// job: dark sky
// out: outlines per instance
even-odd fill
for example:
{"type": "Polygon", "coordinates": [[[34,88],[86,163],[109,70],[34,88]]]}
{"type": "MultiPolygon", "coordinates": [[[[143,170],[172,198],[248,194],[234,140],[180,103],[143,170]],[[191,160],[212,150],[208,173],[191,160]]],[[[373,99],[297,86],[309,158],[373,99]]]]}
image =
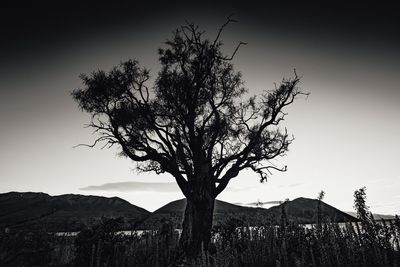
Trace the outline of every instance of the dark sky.
{"type": "Polygon", "coordinates": [[[302,196],[314,198],[321,189],[327,192],[326,200],[333,205],[351,211],[353,191],[363,186],[367,186],[371,207],[380,212],[400,213],[400,178],[397,170],[400,132],[400,93],[397,78],[400,67],[400,41],[398,8],[386,1],[320,1],[316,2],[292,1],[197,1],[193,3],[186,1],[127,1],[123,2],[111,1],[2,1],[0,11],[0,128],[0,192],[13,191],[43,191],[51,194],[74,193],[88,193],[119,196],[151,210],[179,197],[178,192],[162,191],[163,197],[158,197],[160,184],[173,181],[168,177],[144,176],[133,173],[131,161],[117,157],[115,150],[86,149],[71,149],[78,143],[89,143],[94,137],[83,126],[88,120],[88,116],[80,112],[70,96],[70,92],[81,85],[78,74],[109,68],[128,58],[136,58],[156,75],[158,66],[156,52],[173,30],[188,21],[195,22],[207,31],[206,35],[212,38],[227,16],[232,13],[239,22],[228,27],[223,37],[227,54],[231,53],[239,41],[249,42],[239,52],[234,61],[235,67],[242,72],[247,87],[255,94],[272,87],[273,83],[293,74],[293,67],[304,76],[301,86],[312,95],[290,107],[286,125],[296,138],[288,155],[281,162],[288,165],[289,172],[274,175],[266,185],[259,185],[257,176],[245,173],[220,198],[232,202],[274,201],[302,196]],[[147,182],[155,182],[152,188],[147,182]],[[153,187],[154,194],[149,193],[153,187]]]}
{"type": "Polygon", "coordinates": [[[399,45],[398,27],[399,23],[398,9],[392,4],[381,1],[304,1],[300,2],[278,1],[199,1],[193,3],[185,1],[58,1],[4,1],[0,10],[1,30],[2,38],[1,47],[2,59],[11,64],[16,63],[22,58],[36,56],[44,51],[72,45],[82,40],[94,38],[108,31],[114,31],[129,27],[134,32],[147,32],[150,24],[162,29],[164,24],[174,18],[181,23],[185,20],[207,19],[211,25],[222,20],[228,15],[233,13],[237,19],[252,25],[255,31],[262,29],[269,29],[289,35],[295,35],[311,41],[323,38],[328,41],[343,42],[348,46],[369,45],[384,48],[388,47],[395,48],[399,45]]]}

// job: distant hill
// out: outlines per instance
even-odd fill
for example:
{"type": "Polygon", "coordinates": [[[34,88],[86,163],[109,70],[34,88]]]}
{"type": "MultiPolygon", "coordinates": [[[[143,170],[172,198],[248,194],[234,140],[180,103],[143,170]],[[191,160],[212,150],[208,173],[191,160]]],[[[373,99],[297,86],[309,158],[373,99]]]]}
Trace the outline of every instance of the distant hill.
{"type": "MultiPolygon", "coordinates": [[[[316,223],[317,219],[317,210],[318,200],[305,198],[298,198],[268,209],[247,207],[231,204],[227,202],[216,200],[214,214],[214,224],[222,222],[228,218],[235,218],[243,221],[243,223],[251,225],[265,223],[279,223],[281,218],[282,207],[284,207],[289,221],[300,223],[316,223]]],[[[164,219],[172,220],[176,227],[181,227],[181,224],[186,203],[186,199],[181,199],[169,203],[152,213],[143,223],[141,227],[146,228],[155,228],[160,227],[160,222],[164,219]]],[[[356,221],[356,218],[337,209],[323,202],[322,201],[321,206],[322,217],[324,221],[339,222],[356,221]]]]}
{"type": "MultiPolygon", "coordinates": [[[[394,220],[395,218],[395,216],[393,215],[374,214],[373,215],[375,220],[383,220],[381,219],[388,220],[394,220]]],[[[346,212],[346,213],[354,217],[357,217],[357,212],[347,211],[346,212]]]]}
{"type": "MultiPolygon", "coordinates": [[[[293,221],[299,223],[317,223],[317,209],[319,200],[314,199],[304,198],[300,197],[302,198],[297,198],[291,201],[288,201],[277,206],[272,207],[267,210],[273,214],[274,214],[275,218],[280,218],[282,213],[282,207],[284,207],[289,221],[293,221]]],[[[343,222],[356,221],[356,218],[329,205],[321,201],[321,213],[322,221],[333,222],[343,222]]]]}
{"type": "MultiPolygon", "coordinates": [[[[97,196],[89,196],[70,194],[53,196],[43,193],[36,193],[28,192],[24,193],[14,192],[0,194],[0,229],[9,228],[13,230],[24,229],[36,230],[41,229],[48,231],[77,231],[86,225],[90,226],[99,222],[103,216],[110,218],[124,217],[125,221],[124,229],[140,228],[145,229],[159,228],[163,219],[172,220],[176,228],[180,228],[186,204],[186,199],[182,199],[171,202],[151,213],[144,209],[131,204],[123,199],[116,197],[109,198],[97,196]]],[[[218,200],[215,201],[214,220],[214,225],[231,218],[238,219],[246,225],[255,225],[265,223],[279,223],[281,219],[281,213],[283,206],[289,221],[300,223],[315,223],[317,219],[317,209],[318,201],[314,199],[298,198],[268,209],[253,207],[245,207],[218,200]]],[[[357,219],[323,202],[321,206],[323,220],[334,222],[353,221],[357,219]]]]}
{"type": "MultiPolygon", "coordinates": [[[[264,221],[266,220],[271,221],[270,216],[266,209],[259,208],[245,207],[218,200],[216,200],[215,203],[214,214],[214,218],[213,223],[216,224],[222,222],[231,217],[243,220],[245,223],[250,217],[252,221],[253,220],[264,221]]],[[[155,211],[145,220],[141,226],[141,228],[151,229],[160,227],[161,221],[165,219],[171,220],[178,229],[181,225],[186,204],[186,199],[180,199],[169,203],[155,211]]]]}
{"type": "Polygon", "coordinates": [[[150,212],[144,209],[131,204],[123,199],[116,197],[109,198],[97,196],[89,196],[69,194],[56,196],[51,196],[44,193],[37,193],[27,192],[25,193],[12,192],[0,194],[0,228],[23,229],[44,229],[47,231],[75,231],[80,229],[85,225],[92,225],[100,221],[102,216],[115,218],[121,216],[125,218],[126,225],[123,227],[128,229],[149,216],[150,212]]]}

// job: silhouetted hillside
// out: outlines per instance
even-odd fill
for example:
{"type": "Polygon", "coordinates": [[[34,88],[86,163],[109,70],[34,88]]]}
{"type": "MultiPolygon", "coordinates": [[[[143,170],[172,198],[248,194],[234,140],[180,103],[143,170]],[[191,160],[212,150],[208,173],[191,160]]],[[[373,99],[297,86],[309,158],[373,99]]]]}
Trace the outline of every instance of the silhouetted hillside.
{"type": "MultiPolygon", "coordinates": [[[[388,220],[394,220],[395,218],[395,216],[394,215],[380,214],[376,214],[374,213],[373,215],[375,220],[383,220],[381,219],[388,220]]],[[[347,211],[346,212],[346,213],[354,217],[357,217],[357,212],[347,211]]]]}
{"type": "MultiPolygon", "coordinates": [[[[262,221],[271,220],[270,216],[266,209],[258,208],[245,207],[218,200],[216,200],[215,203],[214,215],[214,219],[213,223],[216,224],[225,220],[230,217],[238,218],[246,222],[248,218],[255,220],[262,221]]],[[[160,227],[160,224],[163,219],[167,219],[172,221],[176,227],[180,229],[186,204],[186,199],[180,199],[169,203],[155,211],[147,218],[141,226],[141,228],[156,228],[160,227]]]]}
{"type": "MultiPolygon", "coordinates": [[[[48,231],[77,231],[86,225],[90,226],[100,221],[102,216],[115,218],[122,216],[125,220],[124,229],[131,229],[137,227],[144,229],[159,228],[162,220],[167,219],[173,221],[175,227],[180,228],[186,204],[186,199],[182,199],[171,202],[151,213],[144,209],[131,204],[123,199],[116,197],[109,198],[96,196],[89,196],[69,194],[57,196],[53,196],[43,193],[25,193],[11,192],[0,195],[0,228],[22,229],[37,230],[42,229],[48,231]]],[[[247,207],[231,204],[227,202],[216,200],[214,214],[214,224],[233,218],[240,220],[247,225],[253,225],[265,223],[280,223],[282,207],[284,204],[288,220],[300,223],[315,223],[317,219],[317,209],[318,201],[314,199],[299,198],[268,209],[247,207]]],[[[321,202],[321,210],[323,220],[334,222],[355,221],[355,218],[323,202],[321,202]]]]}
{"type": "Polygon", "coordinates": [[[7,227],[13,229],[43,229],[49,231],[75,231],[80,229],[85,225],[91,225],[101,220],[101,216],[117,218],[121,216],[125,218],[126,226],[127,229],[141,221],[151,213],[144,209],[131,204],[124,200],[117,197],[110,198],[95,196],[88,196],[69,194],[57,196],[53,196],[43,193],[35,193],[29,192],[25,193],[11,192],[10,193],[0,194],[0,227],[3,228],[7,227]]]}
{"type": "MultiPolygon", "coordinates": [[[[317,223],[317,207],[319,201],[315,199],[303,198],[298,198],[281,204],[270,208],[267,210],[272,213],[276,218],[280,218],[282,213],[282,207],[284,206],[287,216],[288,221],[294,221],[298,223],[317,223]]],[[[321,217],[322,221],[331,222],[342,222],[355,221],[356,218],[333,207],[321,201],[321,217]]]]}
{"type": "MultiPolygon", "coordinates": [[[[280,223],[281,217],[282,205],[285,205],[288,220],[293,222],[304,223],[316,223],[317,219],[317,209],[318,201],[314,199],[302,198],[298,198],[296,199],[268,209],[245,207],[218,200],[215,201],[214,220],[214,224],[222,222],[228,218],[233,218],[241,220],[245,224],[253,225],[263,223],[280,223]]],[[[144,222],[142,226],[144,228],[155,228],[160,227],[160,222],[164,219],[172,220],[176,226],[180,228],[186,203],[186,199],[181,199],[169,203],[152,213],[144,222]]],[[[331,222],[338,222],[355,221],[355,218],[323,202],[321,202],[321,209],[323,220],[331,222]]]]}

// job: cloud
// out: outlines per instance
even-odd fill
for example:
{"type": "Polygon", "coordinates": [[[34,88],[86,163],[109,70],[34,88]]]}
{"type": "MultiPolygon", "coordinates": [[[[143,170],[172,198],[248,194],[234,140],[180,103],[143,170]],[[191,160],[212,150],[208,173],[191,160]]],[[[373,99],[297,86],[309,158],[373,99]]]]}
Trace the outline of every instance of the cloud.
{"type": "MultiPolygon", "coordinates": [[[[119,192],[155,192],[168,193],[172,192],[175,193],[182,192],[178,186],[175,182],[140,182],[130,181],[128,182],[121,182],[107,183],[99,185],[90,185],[85,187],[79,188],[79,190],[86,191],[98,191],[119,192]]],[[[249,190],[254,187],[248,187],[238,188],[228,187],[225,191],[237,192],[249,190]]]]}
{"type": "Polygon", "coordinates": [[[164,183],[156,182],[152,183],[144,182],[139,182],[131,181],[129,182],[123,182],[107,183],[99,185],[91,185],[78,189],[85,191],[102,191],[125,192],[181,192],[177,184],[173,182],[168,182],[164,183]]]}
{"type": "Polygon", "coordinates": [[[225,189],[226,191],[235,192],[241,192],[251,190],[257,187],[255,186],[251,186],[249,187],[243,187],[239,188],[235,187],[228,187],[225,189]]]}

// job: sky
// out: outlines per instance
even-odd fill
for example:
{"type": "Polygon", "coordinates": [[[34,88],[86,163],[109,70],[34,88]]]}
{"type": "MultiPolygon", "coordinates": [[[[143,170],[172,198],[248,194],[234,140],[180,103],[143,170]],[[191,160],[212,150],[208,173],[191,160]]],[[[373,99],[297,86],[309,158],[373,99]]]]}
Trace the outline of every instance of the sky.
{"type": "Polygon", "coordinates": [[[211,40],[230,13],[238,21],[227,28],[222,37],[225,52],[230,55],[239,41],[249,43],[241,47],[233,62],[236,70],[241,71],[250,94],[258,94],[271,89],[285,77],[290,77],[295,69],[302,77],[300,87],[311,96],[296,101],[288,110],[284,125],[296,138],[286,156],[276,162],[288,166],[288,172],[273,174],[266,183],[260,183],[257,175],[244,170],[218,198],[233,203],[276,202],[289,198],[305,197],[316,198],[321,189],[326,192],[325,202],[344,211],[353,211],[353,191],[365,186],[367,190],[367,203],[373,212],[384,214],[400,214],[400,175],[398,171],[400,144],[400,90],[398,84],[398,72],[400,68],[400,36],[396,27],[400,21],[393,5],[383,2],[354,1],[350,3],[333,1],[295,3],[287,1],[224,1],[216,3],[201,1],[195,4],[181,1],[114,2],[90,1],[84,2],[62,1],[5,2],[0,10],[0,60],[0,192],[19,191],[45,192],[52,195],[71,193],[89,195],[118,196],[134,204],[152,211],[173,200],[183,197],[170,175],[140,174],[134,170],[135,163],[118,156],[118,149],[73,147],[80,143],[91,143],[97,137],[83,125],[89,122],[90,116],[80,111],[70,95],[71,91],[82,86],[79,74],[101,69],[107,70],[132,57],[151,70],[152,78],[156,77],[158,69],[157,50],[176,28],[188,21],[198,24],[211,40]]]}

